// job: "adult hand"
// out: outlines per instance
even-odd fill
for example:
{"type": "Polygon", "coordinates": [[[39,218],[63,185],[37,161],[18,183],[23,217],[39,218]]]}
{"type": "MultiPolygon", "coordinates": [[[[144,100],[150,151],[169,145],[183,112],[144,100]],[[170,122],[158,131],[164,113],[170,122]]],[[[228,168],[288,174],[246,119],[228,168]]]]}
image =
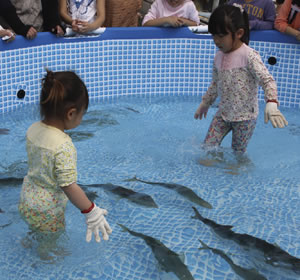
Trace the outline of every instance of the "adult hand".
{"type": "Polygon", "coordinates": [[[27,39],[34,39],[37,35],[37,31],[34,27],[30,27],[30,28],[27,33],[26,36],[27,39]]]}
{"type": "Polygon", "coordinates": [[[277,107],[277,103],[273,102],[268,102],[266,105],[264,113],[265,124],[266,123],[270,120],[274,128],[278,128],[276,127],[282,128],[288,125],[288,123],[284,116],[283,115],[278,109],[277,107]]]}
{"type": "Polygon", "coordinates": [[[107,215],[107,210],[99,208],[98,206],[94,205],[93,209],[88,213],[84,214],[86,219],[87,228],[86,239],[87,242],[90,242],[92,238],[92,234],[95,234],[94,235],[96,242],[100,242],[101,240],[99,235],[99,231],[101,231],[104,240],[108,240],[109,238],[109,234],[113,233],[109,225],[104,216],[105,215],[107,215]]]}
{"type": "Polygon", "coordinates": [[[201,103],[197,109],[194,115],[195,120],[196,119],[200,119],[201,120],[204,114],[204,118],[206,118],[209,107],[210,106],[202,102],[201,103]]]}
{"type": "Polygon", "coordinates": [[[10,42],[14,40],[15,38],[15,34],[10,30],[6,29],[2,29],[1,31],[0,29],[0,37],[3,38],[4,41],[6,42],[10,42]]]}
{"type": "Polygon", "coordinates": [[[54,28],[52,28],[51,32],[55,34],[56,34],[57,37],[61,37],[64,36],[64,32],[63,28],[59,25],[58,25],[54,28]]]}

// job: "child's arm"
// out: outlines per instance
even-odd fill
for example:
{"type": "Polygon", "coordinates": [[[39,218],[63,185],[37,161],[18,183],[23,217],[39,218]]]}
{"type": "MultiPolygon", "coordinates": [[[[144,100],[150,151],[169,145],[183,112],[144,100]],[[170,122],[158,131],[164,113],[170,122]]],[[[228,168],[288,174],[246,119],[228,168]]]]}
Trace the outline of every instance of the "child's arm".
{"type": "Polygon", "coordinates": [[[103,24],[105,20],[105,0],[97,0],[97,16],[95,20],[91,23],[80,21],[79,24],[81,25],[79,29],[80,32],[82,33],[86,33],[97,29],[104,25],[103,24]]]}
{"type": "Polygon", "coordinates": [[[184,18],[180,17],[182,18],[180,18],[183,23],[183,26],[197,26],[198,25],[196,21],[195,23],[195,21],[184,18]]]}
{"type": "Polygon", "coordinates": [[[65,23],[69,25],[72,25],[72,21],[73,21],[72,17],[70,16],[67,10],[67,0],[59,0],[59,12],[60,16],[65,23]]]}
{"type": "Polygon", "coordinates": [[[275,81],[272,75],[271,75],[261,59],[260,55],[255,51],[254,51],[249,54],[248,59],[248,66],[251,73],[259,83],[259,85],[263,88],[264,92],[264,98],[266,102],[266,105],[264,113],[265,124],[270,120],[274,128],[282,128],[288,125],[288,123],[284,116],[278,108],[277,86],[275,81]]]}
{"type": "Polygon", "coordinates": [[[84,192],[75,182],[70,185],[62,188],[62,189],[69,199],[76,207],[80,209],[83,214],[85,215],[87,226],[86,241],[89,242],[92,237],[93,232],[95,237],[96,242],[100,242],[99,230],[101,231],[104,241],[109,239],[109,235],[112,231],[104,216],[107,214],[107,210],[100,208],[93,203],[89,200],[84,192]]]}
{"type": "Polygon", "coordinates": [[[74,206],[75,206],[81,211],[88,209],[91,207],[92,203],[87,197],[85,193],[76,183],[72,183],[71,185],[64,187],[62,187],[62,189],[74,206]]]}
{"type": "Polygon", "coordinates": [[[217,87],[218,75],[217,69],[214,63],[213,67],[212,76],[212,80],[210,85],[206,93],[202,98],[202,101],[196,111],[194,115],[195,120],[196,119],[200,119],[201,120],[203,116],[206,118],[209,108],[214,102],[216,99],[218,95],[217,87]]]}
{"type": "Polygon", "coordinates": [[[184,23],[183,19],[180,18],[175,16],[171,16],[169,17],[165,17],[153,19],[151,19],[147,21],[142,25],[144,26],[165,26],[180,27],[184,25],[184,23]]]}

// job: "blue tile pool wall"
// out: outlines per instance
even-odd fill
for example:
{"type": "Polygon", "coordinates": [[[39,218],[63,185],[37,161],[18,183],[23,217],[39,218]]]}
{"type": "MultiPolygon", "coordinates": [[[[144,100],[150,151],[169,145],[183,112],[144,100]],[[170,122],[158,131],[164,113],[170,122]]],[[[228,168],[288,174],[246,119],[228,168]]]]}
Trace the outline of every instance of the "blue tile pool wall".
{"type": "MultiPolygon", "coordinates": [[[[163,95],[174,96],[183,94],[188,95],[203,95],[210,83],[213,60],[216,49],[210,37],[198,39],[174,38],[156,39],[100,40],[89,41],[85,40],[73,42],[64,38],[63,43],[50,44],[10,50],[0,51],[0,113],[11,111],[28,104],[37,104],[39,99],[41,80],[45,73],[45,67],[55,71],[74,70],[86,82],[91,100],[114,100],[117,96],[130,95],[163,95]],[[16,94],[22,89],[26,92],[25,98],[19,99],[16,94]]],[[[299,68],[300,54],[300,45],[282,43],[251,41],[250,46],[258,51],[267,67],[277,81],[280,104],[285,107],[300,107],[300,72],[299,68]],[[271,57],[276,62],[273,66],[269,62],[271,57]]],[[[263,101],[263,90],[259,88],[259,99],[263,101]]]]}

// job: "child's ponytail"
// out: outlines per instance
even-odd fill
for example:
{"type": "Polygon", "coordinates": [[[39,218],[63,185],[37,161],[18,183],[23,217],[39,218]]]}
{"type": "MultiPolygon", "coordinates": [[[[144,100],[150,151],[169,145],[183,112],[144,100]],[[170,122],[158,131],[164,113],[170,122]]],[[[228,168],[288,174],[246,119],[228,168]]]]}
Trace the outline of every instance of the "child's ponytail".
{"type": "Polygon", "coordinates": [[[64,88],[61,82],[56,79],[55,80],[54,73],[51,71],[47,70],[46,69],[47,73],[43,80],[42,85],[42,91],[40,103],[43,109],[44,108],[51,108],[51,111],[52,109],[54,115],[56,115],[60,104],[63,104],[64,98],[64,88]]]}
{"type": "Polygon", "coordinates": [[[244,28],[244,34],[241,39],[241,41],[245,43],[247,45],[249,44],[250,36],[250,32],[249,23],[248,14],[244,9],[243,12],[244,26],[243,30],[244,28]]]}
{"type": "Polygon", "coordinates": [[[87,109],[89,101],[87,89],[85,85],[81,79],[73,72],[69,71],[61,72],[53,72],[49,70],[46,70],[46,74],[42,81],[42,87],[40,101],[40,113],[42,118],[55,118],[64,119],[66,111],[71,108],[76,108],[78,111],[82,109],[87,109]]]}

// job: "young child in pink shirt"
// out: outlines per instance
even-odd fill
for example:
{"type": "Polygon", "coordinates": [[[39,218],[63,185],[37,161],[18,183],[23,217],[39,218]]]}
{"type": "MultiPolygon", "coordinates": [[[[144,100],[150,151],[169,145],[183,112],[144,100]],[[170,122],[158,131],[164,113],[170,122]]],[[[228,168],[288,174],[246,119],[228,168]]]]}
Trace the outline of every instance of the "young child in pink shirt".
{"type": "Polygon", "coordinates": [[[258,52],[248,46],[249,38],[249,24],[247,12],[243,10],[241,5],[233,4],[238,6],[225,5],[217,7],[209,18],[208,31],[212,34],[214,42],[219,50],[215,56],[213,68],[212,81],[206,93],[202,98],[202,101],[194,115],[194,119],[201,119],[206,116],[209,108],[220,94],[220,102],[216,113],[211,123],[204,142],[207,147],[219,147],[225,136],[232,131],[232,148],[236,155],[241,155],[246,152],[247,146],[256,126],[256,120],[259,112],[258,101],[258,85],[262,86],[266,103],[265,112],[265,122],[270,121],[274,127],[284,128],[288,123],[278,108],[277,89],[276,83],[272,76],[264,65],[258,52]]]}
{"type": "Polygon", "coordinates": [[[194,26],[199,25],[200,21],[198,12],[192,0],[156,0],[151,6],[150,10],[148,12],[145,16],[142,23],[143,26],[158,26],[171,27],[194,26]]]}

